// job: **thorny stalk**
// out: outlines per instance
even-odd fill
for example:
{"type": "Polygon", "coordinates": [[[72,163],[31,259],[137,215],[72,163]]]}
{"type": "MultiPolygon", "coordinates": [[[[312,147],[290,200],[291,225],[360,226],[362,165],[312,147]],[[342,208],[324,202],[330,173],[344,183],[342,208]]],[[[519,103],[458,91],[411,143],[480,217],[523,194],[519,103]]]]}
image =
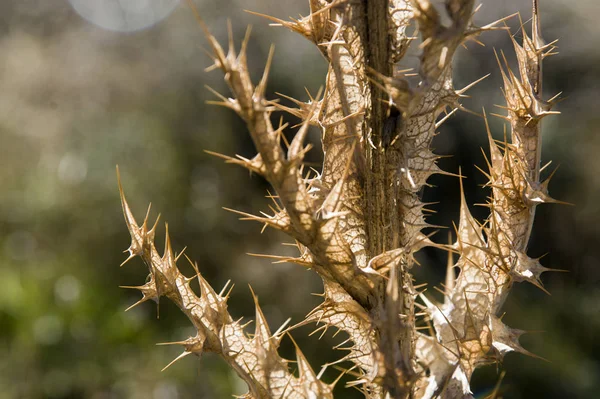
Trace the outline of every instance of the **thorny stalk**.
{"type": "MultiPolygon", "coordinates": [[[[470,86],[456,91],[452,79],[452,59],[458,47],[484,31],[503,28],[496,22],[480,28],[473,25],[474,0],[445,0],[445,7],[451,23],[444,25],[439,10],[428,0],[309,0],[310,15],[290,22],[268,16],[264,17],[305,37],[316,45],[329,64],[324,92],[306,103],[294,99],[297,108],[285,107],[264,97],[273,51],[269,55],[262,79],[256,84],[251,81],[246,56],[248,34],[237,53],[230,35],[227,51],[215,40],[192,3],[188,1],[211,47],[214,67],[222,71],[232,97],[219,96],[218,104],[231,109],[244,120],[258,152],[254,158],[221,156],[265,178],[276,191],[274,214],[261,217],[240,212],[242,219],[253,220],[287,233],[296,240],[299,256],[279,258],[313,270],[321,277],[324,287],[323,302],[299,324],[315,323],[347,332],[352,345],[348,354],[335,363],[353,362],[356,380],[349,385],[358,386],[367,398],[471,398],[470,378],[477,366],[499,362],[510,350],[530,354],[517,341],[522,332],[508,327],[497,317],[513,283],[528,281],[543,289],[539,276],[547,269],[525,254],[537,204],[555,202],[547,193],[548,179],[540,181],[541,119],[549,114],[556,99],[542,100],[542,60],[555,49],[541,38],[538,5],[534,0],[531,38],[524,31],[521,45],[513,40],[520,74],[512,73],[502,53],[498,57],[504,84],[506,119],[510,125],[510,141],[497,144],[488,129],[490,152],[487,175],[492,192],[488,205],[491,213],[482,225],[472,217],[461,189],[460,219],[456,230],[457,240],[453,245],[436,244],[422,231],[431,226],[425,221],[420,194],[432,174],[441,173],[430,145],[445,112],[463,109],[458,100],[470,86]],[[460,255],[456,265],[449,261],[442,304],[415,289],[411,273],[415,253],[425,246],[435,246],[460,255]],[[311,146],[304,143],[310,125],[321,130],[324,160],[320,174],[307,177],[303,170],[303,158],[311,146]],[[414,39],[414,27],[422,42],[417,84],[412,84],[397,67],[414,39]],[[287,111],[304,121],[286,150],[281,144],[285,125],[275,128],[270,120],[274,111],[287,111]],[[416,329],[416,308],[423,309],[430,332],[416,329]]],[[[212,352],[220,354],[248,385],[247,398],[332,398],[333,384],[322,382],[297,348],[298,377],[276,352],[286,326],[272,334],[256,300],[256,327],[253,335],[247,334],[240,320],[235,321],[227,310],[228,292],[216,293],[193,264],[197,274],[191,278],[181,275],[167,233],[164,255],[159,254],[154,245],[155,225],[149,229],[148,215],[141,225],[136,222],[119,185],[126,222],[132,238],[128,260],[140,256],[151,271],[147,283],[136,288],[144,294],[140,302],[167,296],[187,315],[198,333],[180,343],[184,355],[212,352]],[[200,297],[189,287],[194,278],[200,283],[200,297]]]]}

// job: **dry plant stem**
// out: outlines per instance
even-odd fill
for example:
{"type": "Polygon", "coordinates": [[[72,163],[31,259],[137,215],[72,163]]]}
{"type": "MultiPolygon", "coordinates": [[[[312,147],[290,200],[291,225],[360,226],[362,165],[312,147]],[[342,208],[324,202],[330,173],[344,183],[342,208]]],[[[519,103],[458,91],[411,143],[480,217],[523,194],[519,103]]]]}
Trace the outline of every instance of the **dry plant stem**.
{"type": "Polygon", "coordinates": [[[273,398],[277,397],[306,398],[316,395],[324,398],[331,397],[332,387],[319,381],[299,349],[297,351],[297,364],[300,373],[298,378],[289,372],[287,362],[276,353],[283,334],[280,330],[272,335],[255,296],[256,315],[254,335],[250,338],[245,331],[246,324],[242,324],[240,320],[233,320],[227,309],[228,293],[224,294],[227,285],[221,293],[216,293],[198,271],[197,265],[193,265],[197,276],[189,277],[182,275],[177,266],[177,262],[181,255],[174,256],[167,230],[164,255],[160,256],[155,247],[154,240],[157,223],[149,230],[148,225],[148,214],[141,226],[136,222],[125,199],[123,191],[120,186],[122,204],[126,222],[132,241],[129,250],[130,258],[140,256],[150,271],[148,282],[138,288],[144,297],[134,306],[151,299],[157,302],[163,296],[174,302],[189,319],[197,331],[197,335],[180,342],[170,343],[183,346],[184,351],[176,360],[193,353],[197,355],[206,352],[213,352],[219,354],[249,386],[248,398],[273,398]],[[201,293],[199,297],[191,288],[191,283],[197,278],[201,293]]]}
{"type": "MultiPolygon", "coordinates": [[[[192,3],[188,1],[211,46],[214,67],[221,70],[232,95],[215,103],[233,109],[245,122],[258,153],[253,159],[222,157],[264,177],[275,189],[273,215],[256,216],[240,212],[242,219],[257,221],[285,232],[297,241],[298,258],[272,256],[279,260],[297,263],[318,273],[324,284],[323,302],[298,324],[319,323],[317,330],[333,327],[349,334],[348,355],[325,366],[352,361],[354,382],[367,398],[472,398],[469,381],[476,366],[499,361],[509,351],[527,352],[517,342],[521,332],[506,327],[497,316],[513,282],[529,281],[543,289],[538,276],[546,269],[525,254],[537,203],[554,202],[547,194],[548,181],[540,182],[540,119],[549,114],[552,103],[541,100],[541,60],[554,49],[541,40],[537,4],[534,0],[532,38],[524,34],[522,46],[513,40],[519,64],[520,78],[501,65],[512,141],[503,143],[502,150],[490,137],[489,185],[492,189],[489,220],[482,226],[471,215],[463,194],[456,243],[450,245],[434,244],[422,230],[428,227],[419,195],[431,174],[442,173],[429,146],[445,112],[462,108],[458,101],[467,88],[455,91],[452,80],[452,60],[457,47],[483,31],[494,29],[495,23],[479,29],[472,24],[474,0],[445,0],[445,8],[451,24],[443,25],[441,16],[429,0],[309,0],[310,15],[292,22],[264,16],[304,36],[317,46],[329,64],[324,93],[306,103],[292,99],[298,108],[285,107],[264,97],[273,54],[271,50],[262,80],[252,83],[246,61],[247,35],[237,53],[231,35],[226,52],[211,34],[192,3]],[[442,305],[415,290],[411,271],[415,252],[426,246],[437,246],[461,255],[455,266],[449,261],[442,305]],[[309,177],[303,169],[304,156],[311,146],[304,143],[309,125],[321,128],[324,157],[322,172],[309,177]],[[422,38],[418,84],[412,85],[397,65],[404,57],[413,38],[407,34],[415,27],[422,38]],[[270,121],[273,111],[289,112],[304,121],[285,151],[281,145],[285,125],[275,128],[270,121]],[[423,309],[431,333],[417,331],[415,305],[423,309]],[[420,297],[424,305],[416,305],[415,298],[420,297]]],[[[276,351],[284,331],[271,334],[256,300],[256,330],[250,337],[239,320],[234,322],[226,307],[227,295],[217,294],[196,270],[201,293],[198,297],[190,288],[191,279],[180,274],[167,235],[166,252],[161,258],[153,245],[155,228],[136,224],[121,190],[124,214],[132,239],[130,258],[140,255],[150,270],[149,282],[139,287],[145,300],[166,296],[177,304],[195,326],[197,335],[179,343],[185,348],[182,356],[210,351],[220,354],[249,386],[248,398],[331,398],[333,385],[321,382],[297,349],[299,374],[296,378],[276,351]]]]}

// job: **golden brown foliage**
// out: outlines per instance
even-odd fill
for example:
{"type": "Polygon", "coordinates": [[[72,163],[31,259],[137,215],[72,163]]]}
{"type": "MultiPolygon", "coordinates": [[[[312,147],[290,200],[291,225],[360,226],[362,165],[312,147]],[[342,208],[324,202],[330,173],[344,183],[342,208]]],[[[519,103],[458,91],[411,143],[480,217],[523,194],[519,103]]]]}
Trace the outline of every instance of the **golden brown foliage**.
{"type": "MultiPolygon", "coordinates": [[[[231,37],[227,51],[221,47],[193,7],[194,13],[209,42],[215,69],[221,69],[232,97],[219,96],[218,104],[234,110],[245,122],[258,153],[253,159],[223,157],[265,178],[276,192],[273,214],[258,216],[242,213],[242,219],[253,220],[287,233],[297,242],[298,258],[280,258],[313,270],[323,279],[323,301],[301,324],[314,322],[348,332],[353,347],[341,360],[355,363],[356,384],[368,398],[471,398],[470,378],[479,365],[500,362],[508,351],[528,353],[517,341],[522,332],[507,327],[498,316],[513,282],[528,281],[543,289],[539,274],[548,270],[525,254],[537,204],[555,202],[547,193],[548,180],[540,181],[541,118],[551,114],[554,101],[541,99],[542,60],[555,48],[542,40],[536,0],[534,0],[531,38],[524,32],[522,45],[513,39],[519,67],[518,77],[500,59],[507,113],[504,117],[510,124],[510,141],[495,143],[488,128],[490,151],[487,175],[492,192],[488,204],[491,214],[482,225],[474,219],[462,194],[456,242],[451,245],[435,244],[422,230],[428,227],[419,194],[433,173],[442,173],[429,146],[446,113],[462,109],[459,99],[470,86],[457,90],[453,87],[452,60],[458,46],[487,30],[500,29],[498,21],[483,27],[473,26],[474,0],[445,0],[445,8],[451,24],[444,25],[438,9],[428,0],[347,1],[343,0],[309,0],[310,15],[292,22],[266,17],[298,33],[317,45],[329,65],[324,92],[306,103],[293,99],[298,108],[285,107],[264,97],[272,53],[259,83],[251,82],[246,54],[248,35],[237,52],[231,37]],[[415,289],[411,272],[415,252],[426,246],[435,246],[460,255],[456,265],[449,261],[442,304],[415,289]],[[324,158],[322,170],[308,175],[303,168],[304,156],[311,146],[304,143],[310,124],[321,130],[324,158]],[[395,68],[415,38],[408,33],[415,25],[419,31],[421,53],[417,84],[412,84],[406,73],[395,68]],[[275,110],[290,112],[304,121],[291,142],[282,147],[284,126],[274,127],[270,117],[275,110]],[[429,332],[416,330],[417,307],[422,309],[429,332]]],[[[249,386],[248,398],[332,398],[333,385],[322,382],[297,348],[298,376],[294,375],[277,352],[285,327],[272,334],[256,300],[256,327],[253,335],[248,335],[240,321],[234,321],[227,309],[228,294],[215,292],[198,270],[192,279],[181,275],[167,235],[164,255],[159,255],[153,243],[156,226],[148,228],[148,216],[140,226],[135,220],[121,190],[124,215],[131,237],[130,258],[141,256],[150,271],[148,282],[139,288],[145,300],[166,297],[173,301],[191,321],[198,334],[178,343],[184,347],[183,355],[217,352],[249,386]],[[189,284],[197,278],[201,294],[196,296],[189,284]]]]}

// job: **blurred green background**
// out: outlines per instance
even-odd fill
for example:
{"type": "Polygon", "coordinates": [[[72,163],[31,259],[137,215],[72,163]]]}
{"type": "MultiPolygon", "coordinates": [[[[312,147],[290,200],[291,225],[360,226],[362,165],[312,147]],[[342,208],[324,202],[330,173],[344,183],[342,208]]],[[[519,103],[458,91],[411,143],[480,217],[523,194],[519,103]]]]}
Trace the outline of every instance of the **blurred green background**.
{"type": "MultiPolygon", "coordinates": [[[[121,216],[114,165],[120,166],[124,187],[135,215],[141,220],[149,201],[168,223],[175,249],[186,251],[217,291],[230,279],[236,284],[229,307],[233,317],[254,317],[248,284],[252,285],[274,330],[288,317],[297,322],[320,301],[310,293],[322,292],[319,279],[299,267],[251,257],[245,253],[294,254],[280,242],[290,240],[270,230],[260,235],[260,226],[238,220],[221,206],[254,212],[266,209],[266,182],[204,153],[205,149],[228,154],[254,155],[253,147],[243,125],[231,111],[204,104],[213,98],[204,85],[226,93],[220,72],[203,72],[211,63],[202,49],[206,43],[188,8],[174,0],[99,1],[91,0],[2,0],[0,10],[0,398],[220,398],[245,393],[245,387],[217,356],[187,357],[161,373],[160,369],[181,352],[178,347],[156,347],[154,343],[184,339],[192,334],[189,322],[170,304],[161,301],[159,321],[156,306],[148,302],[126,313],[125,309],[140,298],[138,293],[117,286],[142,284],[147,273],[139,260],[119,268],[130,240],[121,216]]],[[[524,335],[522,345],[550,362],[509,353],[503,367],[485,367],[475,373],[474,392],[480,398],[492,389],[502,368],[507,370],[501,391],[505,398],[597,398],[600,391],[600,267],[600,234],[600,134],[600,67],[600,7],[596,0],[571,2],[543,0],[541,6],[544,37],[549,41],[559,38],[559,55],[548,59],[544,70],[546,99],[563,90],[566,100],[557,107],[563,115],[544,120],[544,159],[561,165],[550,187],[554,197],[577,205],[539,207],[528,254],[537,257],[549,251],[542,264],[571,271],[542,277],[551,297],[532,286],[517,285],[506,303],[506,322],[512,327],[546,332],[524,335]]],[[[259,77],[271,42],[277,46],[268,90],[270,99],[280,92],[305,100],[304,86],[314,94],[323,83],[327,66],[316,48],[298,36],[242,11],[247,9],[284,18],[308,13],[307,2],[290,0],[195,0],[203,16],[221,43],[226,37],[226,20],[230,17],[238,43],[248,23],[254,25],[248,62],[259,77]]],[[[462,112],[444,125],[434,144],[440,154],[454,155],[442,161],[443,168],[454,173],[462,166],[469,203],[483,203],[488,192],[478,186],[486,182],[473,165],[485,166],[480,147],[487,148],[483,120],[462,112]]],[[[471,42],[455,59],[457,88],[491,71],[492,76],[472,90],[464,104],[471,109],[503,113],[493,104],[502,104],[501,80],[492,49],[504,50],[512,63],[514,58],[507,32],[497,31],[481,36],[486,48],[471,42]]],[[[458,215],[458,180],[442,176],[431,179],[435,187],[426,190],[426,200],[441,201],[431,223],[450,226],[458,215]]],[[[293,334],[315,368],[342,355],[330,352],[331,333],[320,341],[306,337],[309,327],[293,334]]],[[[531,15],[528,0],[486,1],[475,21],[483,24],[520,10],[525,20],[531,15]]],[[[416,270],[418,282],[442,280],[446,254],[433,250],[420,254],[422,266],[416,270]]],[[[492,118],[493,134],[502,138],[502,121],[492,118]]],[[[293,359],[292,345],[284,340],[282,354],[293,359]]],[[[484,207],[471,207],[481,221],[487,215],[484,207]]],[[[416,64],[418,53],[416,49],[406,59],[407,66],[416,64]]],[[[359,397],[355,393],[338,391],[340,397],[359,397]]],[[[318,144],[310,161],[319,162],[318,144]]],[[[509,23],[517,32],[518,20],[509,23]]],[[[317,131],[310,138],[318,143],[317,131]]]]}

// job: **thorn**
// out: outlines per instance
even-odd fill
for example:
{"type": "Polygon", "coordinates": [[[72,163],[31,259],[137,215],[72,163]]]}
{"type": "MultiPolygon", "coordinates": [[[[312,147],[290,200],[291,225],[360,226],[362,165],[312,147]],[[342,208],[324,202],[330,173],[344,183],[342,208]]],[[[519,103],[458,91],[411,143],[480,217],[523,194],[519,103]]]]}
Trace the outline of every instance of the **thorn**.
{"type": "Polygon", "coordinates": [[[559,102],[565,100],[563,99],[559,99],[560,95],[562,95],[563,92],[561,91],[554,96],[548,100],[547,101],[548,103],[553,104],[553,103],[555,104],[559,102]]]}
{"type": "MultiPolygon", "coordinates": [[[[131,253],[130,254],[122,263],[121,263],[119,267],[122,267],[127,263],[134,258],[138,256],[138,255],[131,253]]],[[[130,250],[126,250],[123,252],[127,252],[130,250]]]]}
{"type": "MultiPolygon", "coordinates": [[[[218,98],[222,101],[222,102],[223,103],[218,102],[215,104],[220,104],[224,103],[225,104],[231,103],[233,99],[225,97],[220,93],[214,89],[210,86],[208,85],[203,86],[218,98]]],[[[211,102],[214,103],[216,102],[211,102]]]]}
{"type": "Polygon", "coordinates": [[[189,352],[185,351],[177,357],[161,370],[162,373],[164,371],[171,366],[176,362],[181,359],[191,354],[193,352],[189,352]]]}
{"type": "Polygon", "coordinates": [[[488,74],[476,80],[459,90],[456,90],[455,93],[460,96],[461,96],[467,91],[491,75],[491,73],[488,73],[488,74]]]}
{"type": "Polygon", "coordinates": [[[457,112],[459,108],[453,108],[452,111],[449,112],[437,122],[436,121],[435,128],[437,129],[453,115],[457,112]]]}
{"type": "Polygon", "coordinates": [[[482,27],[477,30],[477,31],[496,30],[506,30],[509,28],[507,27],[496,27],[495,25],[499,24],[500,22],[504,22],[509,19],[514,17],[515,16],[519,15],[519,13],[517,12],[497,20],[482,27]]]}
{"type": "Polygon", "coordinates": [[[272,63],[274,52],[274,45],[271,45],[269,51],[265,68],[264,69],[262,77],[259,83],[256,87],[254,93],[256,98],[260,99],[264,98],[264,94],[266,89],[268,77],[272,63]]]}
{"type": "Polygon", "coordinates": [[[222,48],[208,29],[208,28],[202,19],[198,10],[192,0],[186,0],[197,22],[203,31],[212,48],[214,53],[213,57],[219,64],[219,68],[225,68],[227,64],[226,56],[222,48]]]}
{"type": "MultiPolygon", "coordinates": [[[[145,302],[151,299],[155,300],[156,299],[152,298],[149,296],[144,295],[143,297],[132,305],[125,309],[125,312],[127,312],[132,309],[145,302]]],[[[120,286],[120,288],[139,289],[139,287],[127,286],[120,286]]]]}
{"type": "MultiPolygon", "coordinates": [[[[292,319],[290,316],[274,333],[273,332],[273,337],[277,337],[283,333],[285,328],[288,326],[292,319]]],[[[287,332],[288,330],[284,331],[287,332]]]]}
{"type": "Polygon", "coordinates": [[[166,342],[158,343],[154,344],[157,346],[161,346],[178,345],[182,345],[186,344],[186,341],[176,341],[172,342],[166,342]]]}

